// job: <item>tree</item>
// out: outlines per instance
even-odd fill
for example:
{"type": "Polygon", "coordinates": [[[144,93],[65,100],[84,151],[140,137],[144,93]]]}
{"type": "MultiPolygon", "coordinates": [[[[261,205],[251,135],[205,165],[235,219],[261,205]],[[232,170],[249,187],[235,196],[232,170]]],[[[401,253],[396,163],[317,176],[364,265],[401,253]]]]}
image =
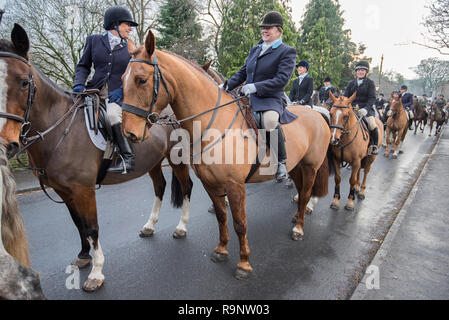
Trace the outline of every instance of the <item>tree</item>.
{"type": "Polygon", "coordinates": [[[1,29],[3,34],[8,34],[14,22],[20,23],[25,29],[29,35],[31,46],[30,56],[31,60],[37,67],[58,84],[68,89],[72,87],[75,69],[83,50],[86,37],[91,34],[106,32],[103,28],[103,21],[104,13],[108,7],[119,4],[128,8],[134,16],[135,20],[141,23],[141,33],[145,30],[142,21],[146,24],[149,19],[145,14],[155,0],[129,0],[123,1],[111,0],[107,1],[95,0],[8,0],[5,5],[6,11],[1,29]],[[149,6],[144,10],[139,10],[145,5],[149,6]]]}
{"type": "MultiPolygon", "coordinates": [[[[344,86],[353,76],[353,70],[350,63],[357,59],[359,55],[356,44],[351,41],[350,36],[350,30],[345,30],[343,17],[339,2],[335,0],[311,0],[307,5],[301,25],[299,41],[298,42],[299,53],[301,58],[317,59],[319,52],[327,51],[329,54],[317,60],[313,60],[309,61],[314,72],[319,71],[335,75],[332,79],[335,86],[344,86]],[[327,65],[325,69],[318,64],[323,64],[327,65]],[[314,38],[319,36],[319,40],[314,38]]],[[[327,74],[320,74],[319,78],[326,77],[327,74]]]]}
{"type": "Polygon", "coordinates": [[[427,28],[428,33],[427,37],[433,45],[420,44],[415,42],[415,44],[422,45],[429,48],[437,50],[440,54],[445,55],[449,55],[449,0],[434,0],[426,7],[430,10],[430,14],[424,19],[423,25],[427,28]]]}
{"type": "Polygon", "coordinates": [[[424,92],[432,92],[437,91],[438,87],[449,81],[449,61],[441,60],[437,58],[431,58],[422,60],[418,66],[412,69],[419,77],[422,81],[424,92]]]}
{"type": "Polygon", "coordinates": [[[275,8],[275,3],[271,0],[250,1],[242,0],[232,0],[229,8],[223,17],[222,32],[219,44],[218,57],[218,70],[226,77],[230,77],[243,66],[251,48],[259,42],[261,38],[260,28],[259,25],[263,19],[264,15],[275,8]]]}
{"type": "Polygon", "coordinates": [[[162,37],[157,42],[158,48],[166,49],[178,54],[190,60],[195,60],[201,64],[205,61],[207,49],[207,41],[201,41],[202,33],[202,26],[197,20],[197,14],[196,10],[198,6],[197,0],[165,0],[160,8],[159,25],[157,29],[162,37]]]}

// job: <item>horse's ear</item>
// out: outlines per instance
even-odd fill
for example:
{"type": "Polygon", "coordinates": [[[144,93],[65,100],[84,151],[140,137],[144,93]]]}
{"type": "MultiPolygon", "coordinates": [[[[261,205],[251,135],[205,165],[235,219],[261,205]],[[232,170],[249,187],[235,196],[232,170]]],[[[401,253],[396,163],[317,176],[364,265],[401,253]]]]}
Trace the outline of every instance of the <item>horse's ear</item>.
{"type": "Polygon", "coordinates": [[[150,57],[152,56],[155,50],[156,43],[156,39],[154,35],[150,29],[146,38],[145,45],[146,50],[150,57]]]}
{"type": "Polygon", "coordinates": [[[207,72],[209,69],[211,65],[212,61],[211,59],[210,61],[206,62],[202,67],[203,70],[207,72]]]}
{"type": "Polygon", "coordinates": [[[128,51],[131,56],[137,49],[137,48],[134,42],[130,39],[128,39],[128,51]]]}
{"type": "Polygon", "coordinates": [[[13,29],[11,33],[11,37],[12,43],[13,43],[17,54],[27,59],[28,59],[28,52],[30,48],[30,44],[29,39],[26,32],[20,25],[15,23],[13,29]]]}
{"type": "Polygon", "coordinates": [[[357,91],[355,92],[354,93],[349,99],[349,103],[352,104],[352,103],[355,99],[357,94],[357,91]]]}
{"type": "Polygon", "coordinates": [[[329,96],[333,102],[335,104],[337,100],[337,99],[334,95],[332,91],[330,90],[329,92],[329,96]]]}

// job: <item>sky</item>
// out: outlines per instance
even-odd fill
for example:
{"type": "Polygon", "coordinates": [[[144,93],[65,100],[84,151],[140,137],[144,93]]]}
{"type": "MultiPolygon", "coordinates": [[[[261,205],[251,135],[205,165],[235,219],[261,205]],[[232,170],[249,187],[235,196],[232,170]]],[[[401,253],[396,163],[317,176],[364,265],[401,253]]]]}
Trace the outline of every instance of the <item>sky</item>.
{"type": "MultiPolygon", "coordinates": [[[[346,21],[345,28],[352,30],[352,41],[356,43],[364,43],[367,47],[365,55],[373,58],[372,67],[380,65],[381,55],[384,55],[383,71],[397,71],[408,79],[414,79],[418,76],[409,68],[418,66],[421,60],[433,57],[444,59],[438,52],[410,43],[413,41],[421,43],[425,42],[421,33],[425,33],[426,29],[421,24],[428,11],[425,6],[432,0],[340,0],[341,7],[344,12],[343,17],[346,21]]],[[[310,0],[292,0],[291,3],[293,20],[298,26],[304,12],[305,6],[310,0]]]]}

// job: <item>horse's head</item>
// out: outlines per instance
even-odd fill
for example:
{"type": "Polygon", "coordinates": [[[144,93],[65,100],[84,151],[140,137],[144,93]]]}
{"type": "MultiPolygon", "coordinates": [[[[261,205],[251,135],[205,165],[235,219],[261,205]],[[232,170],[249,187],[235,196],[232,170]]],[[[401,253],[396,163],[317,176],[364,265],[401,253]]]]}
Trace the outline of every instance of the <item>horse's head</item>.
{"type": "Polygon", "coordinates": [[[28,59],[28,54],[30,46],[29,40],[26,32],[20,25],[15,24],[11,34],[11,41],[4,39],[0,39],[0,114],[0,137],[1,143],[7,146],[8,157],[12,157],[17,153],[19,146],[19,142],[23,119],[27,109],[31,104],[35,88],[32,79],[32,69],[28,59]]]}
{"type": "Polygon", "coordinates": [[[402,98],[402,94],[400,93],[392,93],[389,101],[390,109],[388,116],[390,116],[392,112],[396,113],[402,110],[403,109],[402,98]]]}
{"type": "Polygon", "coordinates": [[[128,48],[132,57],[122,78],[124,95],[122,126],[124,136],[134,142],[143,141],[149,137],[149,132],[148,128],[156,121],[158,116],[162,111],[170,102],[170,94],[173,94],[173,89],[169,90],[168,84],[165,79],[166,75],[163,75],[161,67],[158,62],[155,51],[156,41],[154,34],[150,30],[146,38],[145,45],[135,49],[131,46],[128,48]]]}
{"type": "Polygon", "coordinates": [[[356,92],[350,97],[341,96],[337,98],[330,90],[329,94],[331,101],[332,99],[333,104],[330,110],[330,126],[332,130],[331,144],[336,145],[340,142],[343,132],[347,129],[346,127],[349,121],[351,114],[353,114],[352,103],[356,97],[356,92]]]}

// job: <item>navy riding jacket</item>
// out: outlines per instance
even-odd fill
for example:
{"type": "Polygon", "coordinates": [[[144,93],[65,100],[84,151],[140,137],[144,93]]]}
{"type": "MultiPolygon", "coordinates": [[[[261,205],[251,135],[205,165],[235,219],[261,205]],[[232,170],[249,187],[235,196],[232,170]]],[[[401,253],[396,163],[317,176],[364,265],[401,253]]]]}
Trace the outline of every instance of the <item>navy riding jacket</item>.
{"type": "Polygon", "coordinates": [[[411,93],[407,92],[405,92],[402,96],[402,103],[404,108],[407,108],[412,106],[413,102],[413,95],[411,93]]]}
{"type": "Polygon", "coordinates": [[[357,105],[361,108],[366,108],[370,109],[375,104],[376,100],[376,91],[374,82],[370,78],[365,78],[362,84],[359,87],[358,84],[357,79],[353,79],[353,80],[349,82],[345,90],[344,96],[349,98],[357,91],[356,98],[352,104],[353,106],[357,105]]]}
{"type": "Polygon", "coordinates": [[[128,52],[127,42],[123,40],[121,44],[116,46],[113,50],[111,50],[107,33],[102,35],[99,34],[87,36],[83,54],[76,68],[74,86],[82,85],[89,89],[100,89],[107,83],[109,93],[122,86],[122,82],[121,78],[124,73],[131,58],[128,52]],[[92,63],[95,71],[92,79],[86,84],[88,78],[91,71],[92,63]]]}
{"type": "Polygon", "coordinates": [[[292,77],[296,62],[296,49],[282,43],[279,45],[274,45],[266,50],[261,56],[262,42],[258,42],[260,43],[252,48],[246,61],[242,68],[228,80],[228,90],[234,89],[245,81],[248,84],[254,84],[258,92],[251,94],[250,99],[251,104],[254,111],[264,111],[273,110],[279,113],[281,123],[285,124],[294,120],[298,117],[285,109],[286,102],[285,101],[284,89],[292,77]]]}
{"type": "Polygon", "coordinates": [[[313,94],[314,86],[314,80],[308,73],[304,78],[300,84],[299,83],[299,77],[293,81],[293,82],[289,97],[292,102],[299,102],[302,100],[304,100],[303,104],[306,105],[312,106],[312,100],[311,98],[313,94]]]}

